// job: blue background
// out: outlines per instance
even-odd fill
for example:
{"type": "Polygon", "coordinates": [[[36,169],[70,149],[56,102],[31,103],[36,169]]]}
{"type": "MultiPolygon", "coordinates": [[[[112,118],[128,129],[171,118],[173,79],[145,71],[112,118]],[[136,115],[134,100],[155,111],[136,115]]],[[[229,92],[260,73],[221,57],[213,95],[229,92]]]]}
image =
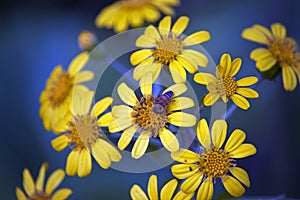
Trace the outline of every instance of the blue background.
{"type": "MultiPolygon", "coordinates": [[[[54,135],[45,131],[38,114],[39,108],[39,96],[51,71],[56,65],[61,64],[66,68],[73,57],[80,52],[77,43],[77,35],[84,29],[92,30],[103,40],[114,34],[112,30],[98,29],[94,26],[94,20],[100,9],[114,1],[78,0],[49,1],[45,2],[34,1],[1,1],[0,6],[0,42],[1,46],[0,63],[1,68],[0,89],[1,93],[0,104],[0,135],[0,199],[15,199],[15,186],[22,186],[22,171],[26,167],[36,176],[42,162],[47,161],[51,167],[48,172],[58,168],[64,168],[68,150],[58,154],[50,147],[50,142],[54,135]]],[[[274,81],[265,81],[257,89],[260,94],[260,98],[256,100],[250,100],[251,107],[247,112],[237,109],[233,115],[228,120],[230,132],[237,128],[243,129],[247,134],[247,142],[254,143],[258,150],[256,155],[244,160],[239,160],[238,164],[249,172],[251,180],[251,188],[246,190],[246,196],[275,196],[283,194],[289,197],[300,198],[299,184],[300,174],[300,133],[299,129],[300,97],[299,85],[293,93],[288,93],[283,90],[281,76],[274,81]]],[[[299,11],[300,1],[294,0],[226,0],[199,1],[193,0],[183,0],[182,5],[176,8],[176,16],[186,15],[191,18],[186,34],[205,29],[211,33],[211,40],[203,45],[217,63],[222,53],[229,53],[234,57],[241,57],[243,61],[243,67],[236,77],[239,78],[250,75],[258,75],[253,62],[249,57],[250,51],[259,45],[242,39],[240,35],[243,29],[257,23],[267,26],[275,22],[281,22],[287,27],[288,35],[300,41],[299,11]]],[[[94,163],[91,175],[81,179],[74,177],[67,177],[62,185],[73,189],[72,199],[129,199],[129,189],[135,182],[145,188],[150,174],[137,174],[120,172],[113,169],[103,170],[94,163]]],[[[169,166],[153,173],[158,174],[160,186],[171,178],[169,166]]],[[[218,183],[221,191],[225,191],[218,183]]]]}

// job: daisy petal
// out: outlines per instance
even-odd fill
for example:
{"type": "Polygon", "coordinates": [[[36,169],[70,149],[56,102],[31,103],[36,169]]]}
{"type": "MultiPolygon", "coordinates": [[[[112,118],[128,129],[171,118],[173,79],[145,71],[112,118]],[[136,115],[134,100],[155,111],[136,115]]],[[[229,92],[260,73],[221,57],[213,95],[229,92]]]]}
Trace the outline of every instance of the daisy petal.
{"type": "Polygon", "coordinates": [[[195,152],[185,149],[180,148],[179,150],[175,152],[171,152],[171,158],[176,161],[184,163],[194,163],[199,160],[199,154],[196,154],[195,152]]]}
{"type": "Polygon", "coordinates": [[[182,112],[176,112],[169,115],[168,114],[167,121],[170,123],[176,126],[185,127],[190,127],[195,125],[196,123],[196,117],[194,115],[182,112]]]}
{"type": "Polygon", "coordinates": [[[106,97],[102,99],[97,102],[93,107],[91,112],[93,116],[97,117],[98,116],[101,114],[112,104],[113,100],[111,97],[106,97]]]}
{"type": "MultiPolygon", "coordinates": [[[[196,67],[191,63],[187,61],[188,57],[178,56],[177,59],[180,64],[180,65],[181,68],[185,68],[189,73],[194,74],[196,71],[197,73],[197,64],[196,67]]],[[[191,59],[189,59],[193,61],[191,62],[195,62],[191,59]]]]}
{"type": "Polygon", "coordinates": [[[59,152],[60,151],[61,151],[67,147],[69,143],[69,138],[64,134],[52,140],[51,143],[53,149],[59,152]]]}
{"type": "Polygon", "coordinates": [[[171,199],[176,188],[178,183],[176,179],[173,179],[171,180],[165,184],[161,190],[160,195],[160,199],[163,200],[169,200],[171,199]]]}
{"type": "Polygon", "coordinates": [[[133,77],[135,80],[139,80],[144,75],[148,72],[152,71],[152,68],[155,63],[152,62],[154,62],[154,58],[152,57],[149,58],[143,61],[139,64],[136,67],[133,72],[133,77]]]}
{"type": "Polygon", "coordinates": [[[184,69],[180,63],[178,61],[174,60],[171,62],[170,63],[169,68],[173,79],[175,83],[179,84],[180,83],[185,83],[186,79],[186,73],[184,69]]]}
{"type": "Polygon", "coordinates": [[[117,118],[115,119],[109,124],[108,129],[109,127],[109,132],[113,133],[121,131],[127,128],[133,124],[132,119],[130,118],[117,118]]]}
{"type": "Polygon", "coordinates": [[[265,27],[258,24],[256,24],[252,26],[253,28],[261,32],[266,35],[269,39],[272,39],[273,37],[272,33],[265,27]]]}
{"type": "Polygon", "coordinates": [[[59,200],[66,199],[72,194],[72,190],[67,188],[63,188],[65,189],[60,189],[53,194],[51,198],[53,200],[59,200]]]}
{"type": "Polygon", "coordinates": [[[172,32],[178,35],[179,35],[185,30],[188,25],[189,21],[189,18],[186,16],[181,16],[175,23],[172,28],[172,32]]]}
{"type": "Polygon", "coordinates": [[[176,97],[182,94],[187,91],[187,88],[185,84],[175,84],[171,86],[164,90],[163,93],[166,93],[168,91],[173,91],[173,97],[176,97]]]}
{"type": "Polygon", "coordinates": [[[277,60],[273,55],[269,55],[271,56],[266,57],[261,60],[258,60],[256,64],[256,66],[259,70],[259,71],[263,72],[268,70],[272,68],[277,62],[277,60]]]}
{"type": "Polygon", "coordinates": [[[197,129],[197,135],[198,139],[201,144],[201,145],[205,147],[205,149],[210,149],[211,141],[209,129],[206,119],[201,119],[198,124],[197,129]]]}
{"type": "Polygon", "coordinates": [[[237,86],[249,86],[255,84],[258,80],[258,78],[254,76],[248,76],[250,77],[246,77],[241,79],[237,81],[236,82],[237,86]]]}
{"type": "MultiPolygon", "coordinates": [[[[188,200],[192,199],[192,198],[194,195],[194,193],[187,194],[181,191],[180,191],[178,192],[177,192],[173,199],[174,200],[188,200]]],[[[165,199],[167,200],[171,199],[169,198],[170,199],[165,199]]]]}
{"type": "Polygon", "coordinates": [[[243,195],[245,191],[244,187],[234,178],[231,176],[227,176],[222,179],[222,182],[227,192],[231,195],[235,197],[239,197],[243,195]]]}
{"type": "Polygon", "coordinates": [[[30,173],[28,169],[24,169],[23,172],[23,186],[28,196],[33,196],[35,191],[35,188],[34,181],[31,174],[30,173]]]}
{"type": "Polygon", "coordinates": [[[144,76],[141,77],[139,85],[140,85],[140,89],[143,95],[148,94],[152,94],[152,85],[153,81],[152,77],[153,77],[151,72],[146,73],[144,76]]]}
{"type": "Polygon", "coordinates": [[[269,42],[267,36],[260,31],[253,28],[246,28],[242,33],[242,38],[255,42],[262,44],[266,44],[266,46],[269,42]]]}
{"type": "Polygon", "coordinates": [[[234,103],[239,107],[245,110],[247,110],[250,106],[249,102],[243,97],[237,94],[233,94],[232,96],[231,94],[231,98],[234,103]]]}
{"type": "Polygon", "coordinates": [[[167,16],[163,18],[159,23],[159,31],[161,35],[165,35],[168,34],[169,30],[170,32],[171,22],[171,17],[169,16],[167,16]]]}
{"type": "Polygon", "coordinates": [[[98,120],[98,125],[101,126],[109,126],[109,125],[114,119],[111,112],[107,113],[101,116],[98,120]]]}
{"type": "Polygon", "coordinates": [[[154,47],[156,45],[156,41],[152,38],[148,36],[144,35],[141,35],[136,41],[136,46],[139,47],[154,47]]]}
{"type": "Polygon", "coordinates": [[[109,155],[105,148],[100,144],[101,139],[97,139],[97,140],[92,146],[91,151],[92,149],[92,154],[95,159],[100,166],[104,169],[105,169],[109,168],[111,164],[111,160],[109,155]]]}
{"type": "Polygon", "coordinates": [[[79,159],[79,150],[72,150],[69,154],[67,158],[66,167],[66,174],[70,176],[75,176],[77,174],[79,159]]]}
{"type": "Polygon", "coordinates": [[[43,163],[40,169],[39,174],[36,181],[36,189],[39,191],[43,191],[44,187],[45,177],[46,170],[48,169],[48,165],[47,163],[43,163]]]}
{"type": "Polygon", "coordinates": [[[189,177],[195,173],[197,173],[199,169],[199,167],[195,164],[191,163],[193,164],[177,164],[172,166],[171,169],[172,173],[176,178],[180,179],[184,179],[188,177],[189,177]]]}
{"type": "Polygon", "coordinates": [[[196,61],[199,66],[203,67],[207,67],[208,63],[208,59],[204,54],[192,49],[187,49],[183,51],[182,55],[186,55],[190,56],[196,61]]]}
{"type": "Polygon", "coordinates": [[[133,112],[133,109],[130,107],[126,105],[117,105],[119,106],[114,106],[112,109],[112,116],[115,118],[129,118],[131,117],[131,113],[133,112]]]}
{"type": "Polygon", "coordinates": [[[230,54],[223,54],[220,60],[220,65],[224,68],[224,72],[220,75],[223,77],[225,77],[229,76],[231,69],[231,58],[230,54]]]}
{"type": "Polygon", "coordinates": [[[205,106],[211,106],[216,102],[217,102],[220,97],[217,93],[209,93],[204,97],[203,102],[205,106]]]}
{"type": "Polygon", "coordinates": [[[235,177],[241,182],[249,188],[250,186],[250,182],[248,174],[244,169],[237,167],[231,167],[229,170],[233,175],[235,177]]]}
{"type": "Polygon", "coordinates": [[[242,62],[243,61],[239,58],[235,58],[232,63],[231,66],[230,73],[229,71],[229,76],[231,77],[235,76],[240,69],[242,62]]]}
{"type": "Polygon", "coordinates": [[[74,58],[71,62],[69,66],[68,71],[71,77],[72,77],[78,73],[85,65],[87,62],[89,58],[89,54],[86,52],[84,52],[80,54],[74,58]]]}
{"type": "Polygon", "coordinates": [[[64,170],[60,169],[58,169],[54,171],[49,177],[46,184],[45,191],[47,194],[51,194],[60,184],[63,180],[65,176],[65,174],[64,170]]]}
{"type": "Polygon", "coordinates": [[[186,38],[185,38],[183,42],[185,46],[189,46],[193,45],[200,44],[209,40],[210,40],[210,36],[209,32],[205,31],[200,31],[195,33],[194,33],[190,35],[186,38]]]}
{"type": "Polygon", "coordinates": [[[175,97],[177,98],[173,98],[171,103],[170,104],[168,108],[169,111],[181,110],[193,107],[194,106],[194,102],[191,98],[185,97],[175,97]]]}
{"type": "Polygon", "coordinates": [[[118,87],[118,89],[117,90],[119,95],[123,102],[131,106],[137,105],[136,104],[138,101],[134,92],[130,87],[128,87],[126,83],[121,83],[118,87]]]}
{"type": "Polygon", "coordinates": [[[283,66],[282,69],[282,74],[284,89],[287,91],[292,91],[296,88],[297,84],[297,79],[295,73],[292,69],[291,67],[287,66],[283,66]]]}
{"type": "Polygon", "coordinates": [[[146,137],[147,133],[143,133],[138,137],[138,138],[134,144],[131,154],[133,158],[137,159],[143,156],[144,155],[149,144],[149,138],[147,135],[146,137]],[[144,134],[146,135],[144,136],[143,134],[144,134]]]}
{"type": "Polygon", "coordinates": [[[109,155],[110,159],[115,162],[119,162],[120,161],[122,157],[118,150],[111,144],[108,142],[104,140],[100,139],[98,141],[99,143],[102,147],[109,155]]]}
{"type": "Polygon", "coordinates": [[[200,84],[206,85],[211,82],[215,82],[217,81],[216,77],[211,74],[207,73],[197,73],[196,75],[195,73],[194,80],[194,81],[200,84]]]}
{"type": "Polygon", "coordinates": [[[143,12],[146,19],[147,20],[150,22],[154,22],[158,20],[160,18],[160,14],[158,10],[154,7],[150,5],[148,6],[146,6],[142,7],[143,12]]]}
{"type": "Polygon", "coordinates": [[[76,83],[80,83],[89,81],[93,79],[94,77],[94,73],[91,71],[85,70],[87,71],[79,72],[76,78],[76,83]]]}
{"type": "Polygon", "coordinates": [[[250,54],[250,58],[256,61],[261,60],[265,59],[264,58],[272,56],[272,54],[268,49],[262,48],[257,48],[253,50],[250,54]]]}
{"type": "Polygon", "coordinates": [[[78,169],[77,173],[79,177],[83,177],[89,175],[91,171],[92,167],[91,155],[90,154],[89,150],[85,148],[83,148],[80,153],[79,158],[78,169]]]}
{"type": "Polygon", "coordinates": [[[274,36],[278,38],[283,39],[286,37],[286,29],[282,24],[278,23],[275,23],[271,25],[271,29],[274,36]]]}
{"type": "Polygon", "coordinates": [[[227,132],[227,124],[225,120],[217,120],[213,123],[212,130],[212,141],[214,145],[214,147],[219,149],[223,144],[225,140],[227,132]]]}
{"type": "Polygon", "coordinates": [[[224,149],[226,152],[230,152],[238,148],[244,141],[246,137],[246,136],[245,132],[239,129],[235,129],[237,130],[234,130],[227,141],[227,142],[224,149]]]}
{"type": "Polygon", "coordinates": [[[15,193],[17,197],[18,200],[27,200],[27,198],[23,191],[18,187],[16,187],[16,189],[15,193]]]}
{"type": "Polygon", "coordinates": [[[143,50],[139,50],[131,54],[130,59],[131,64],[134,66],[138,65],[140,63],[152,55],[152,51],[149,49],[141,49],[143,50]]]}
{"type": "Polygon", "coordinates": [[[130,190],[130,195],[132,199],[133,200],[148,200],[148,198],[144,191],[137,185],[135,184],[130,190]]]}
{"type": "Polygon", "coordinates": [[[145,30],[144,34],[148,36],[149,37],[153,38],[155,41],[159,41],[161,38],[161,37],[158,32],[156,28],[152,25],[149,25],[145,30]]]}
{"type": "Polygon", "coordinates": [[[214,189],[212,181],[210,178],[208,178],[204,180],[199,189],[197,193],[197,200],[211,200],[213,195],[214,189]]]}
{"type": "Polygon", "coordinates": [[[179,148],[179,143],[175,135],[169,130],[165,128],[163,128],[159,134],[159,136],[163,145],[168,151],[172,152],[176,152],[179,148]]]}
{"type": "Polygon", "coordinates": [[[248,88],[237,88],[236,91],[237,93],[245,97],[250,98],[258,98],[259,96],[259,95],[255,90],[248,88]]]}
{"type": "Polygon", "coordinates": [[[203,177],[203,174],[201,173],[196,173],[194,174],[190,177],[185,180],[182,184],[181,187],[180,187],[183,192],[188,194],[193,192],[197,189],[201,182],[203,177]]]}
{"type": "Polygon", "coordinates": [[[246,143],[245,144],[241,144],[237,149],[235,149],[230,152],[231,158],[242,158],[250,156],[255,154],[256,153],[256,149],[254,145],[246,143]]]}
{"type": "Polygon", "coordinates": [[[148,187],[147,190],[150,200],[157,200],[158,198],[158,194],[157,181],[157,177],[156,175],[152,175],[149,179],[148,183],[148,187]]]}
{"type": "Polygon", "coordinates": [[[118,146],[120,150],[124,150],[128,145],[132,139],[132,138],[136,131],[136,128],[133,126],[132,126],[128,128],[122,133],[120,138],[118,142],[118,146]]]}

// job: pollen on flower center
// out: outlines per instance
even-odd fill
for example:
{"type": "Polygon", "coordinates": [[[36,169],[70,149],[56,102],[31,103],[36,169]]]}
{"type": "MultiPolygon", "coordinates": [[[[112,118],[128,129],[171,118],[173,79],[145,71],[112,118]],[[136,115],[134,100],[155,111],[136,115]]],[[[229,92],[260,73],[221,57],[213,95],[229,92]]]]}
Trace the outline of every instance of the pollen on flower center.
{"type": "Polygon", "coordinates": [[[184,46],[182,42],[175,36],[171,35],[170,37],[166,35],[164,35],[161,40],[157,42],[156,47],[153,51],[154,59],[155,57],[156,61],[165,65],[167,65],[177,57],[175,56],[177,56],[182,53],[184,46]]]}
{"type": "Polygon", "coordinates": [[[297,62],[297,57],[295,56],[296,46],[294,43],[286,39],[279,39],[274,41],[269,45],[269,49],[272,53],[277,59],[280,63],[282,65],[280,66],[285,65],[295,66],[297,62]]]}
{"type": "Polygon", "coordinates": [[[167,107],[169,105],[164,105],[162,108],[161,112],[155,112],[154,107],[155,106],[157,101],[157,97],[150,95],[146,95],[141,98],[140,102],[135,105],[131,114],[131,116],[135,119],[134,123],[137,124],[140,129],[141,134],[142,133],[146,131],[146,132],[150,132],[151,136],[156,137],[159,133],[162,128],[166,126],[167,120],[167,114],[168,116],[167,107]]]}
{"type": "Polygon", "coordinates": [[[121,3],[122,6],[128,8],[136,8],[144,6],[146,4],[146,0],[122,0],[121,3]]]}
{"type": "Polygon", "coordinates": [[[211,151],[205,152],[200,155],[200,159],[199,166],[204,175],[211,178],[216,178],[221,177],[226,174],[231,166],[235,166],[236,165],[234,162],[224,150],[220,149],[212,149],[211,151]]]}
{"type": "Polygon", "coordinates": [[[44,193],[36,193],[34,197],[31,199],[36,200],[49,200],[50,199],[48,195],[44,193]]]}
{"type": "Polygon", "coordinates": [[[220,95],[221,96],[226,95],[227,98],[234,94],[236,92],[237,86],[236,82],[235,81],[232,77],[226,77],[224,78],[219,80],[217,84],[217,89],[220,95]]]}
{"type": "Polygon", "coordinates": [[[71,133],[67,136],[70,138],[71,142],[75,147],[73,148],[77,148],[81,149],[85,147],[85,148],[89,148],[96,140],[99,137],[100,133],[98,127],[97,119],[92,117],[88,115],[84,115],[82,116],[76,116],[74,121],[69,122],[70,131],[71,133]]]}
{"type": "Polygon", "coordinates": [[[58,77],[58,79],[54,82],[53,83],[50,92],[51,90],[50,97],[50,101],[53,107],[55,107],[59,105],[64,101],[71,91],[74,84],[72,79],[67,72],[62,72],[58,77]]]}

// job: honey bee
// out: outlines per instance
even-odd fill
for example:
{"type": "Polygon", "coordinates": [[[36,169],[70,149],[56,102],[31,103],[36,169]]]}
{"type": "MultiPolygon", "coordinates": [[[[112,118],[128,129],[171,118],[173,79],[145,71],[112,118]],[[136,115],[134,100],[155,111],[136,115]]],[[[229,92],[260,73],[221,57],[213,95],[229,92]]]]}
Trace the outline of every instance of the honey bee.
{"type": "Polygon", "coordinates": [[[158,114],[163,112],[164,109],[165,111],[165,106],[171,103],[173,95],[174,94],[173,91],[168,91],[163,94],[159,96],[155,103],[153,107],[153,111],[158,114]]]}

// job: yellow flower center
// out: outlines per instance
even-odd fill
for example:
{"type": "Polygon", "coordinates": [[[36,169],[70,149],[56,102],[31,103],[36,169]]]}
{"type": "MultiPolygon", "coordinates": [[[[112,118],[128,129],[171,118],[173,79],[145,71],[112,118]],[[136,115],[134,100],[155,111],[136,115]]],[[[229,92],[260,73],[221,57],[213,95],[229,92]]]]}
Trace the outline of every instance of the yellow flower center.
{"type": "Polygon", "coordinates": [[[227,173],[229,169],[232,165],[234,166],[237,164],[233,163],[234,160],[230,158],[228,153],[221,149],[217,149],[213,148],[213,149],[207,152],[205,152],[200,155],[200,159],[199,163],[200,171],[202,171],[204,175],[210,178],[216,178],[221,177],[227,173]]]}
{"type": "Polygon", "coordinates": [[[74,145],[74,148],[82,149],[83,148],[89,148],[96,140],[99,137],[100,133],[98,127],[97,119],[92,117],[88,115],[84,115],[82,116],[76,116],[74,121],[69,122],[70,132],[70,134],[67,134],[70,140],[71,145],[74,145]]]}
{"type": "Polygon", "coordinates": [[[147,2],[147,0],[123,0],[119,3],[121,3],[121,7],[122,6],[125,8],[139,8],[144,6],[147,2]]]}
{"type": "Polygon", "coordinates": [[[182,53],[184,46],[182,42],[175,36],[172,34],[171,33],[170,37],[166,35],[162,36],[162,39],[156,43],[156,48],[152,50],[153,52],[154,57],[156,61],[162,64],[167,65],[172,61],[180,54],[182,53]]]}
{"type": "Polygon", "coordinates": [[[52,105],[52,107],[55,107],[59,105],[64,102],[66,98],[70,93],[72,89],[74,84],[72,79],[67,72],[62,72],[57,78],[57,79],[55,82],[54,81],[50,90],[50,101],[52,105]]]}
{"type": "Polygon", "coordinates": [[[147,132],[152,135],[149,136],[157,137],[161,129],[166,126],[167,120],[167,115],[169,114],[167,110],[169,104],[168,103],[160,105],[161,104],[157,104],[158,97],[157,97],[150,95],[146,95],[141,98],[140,102],[135,105],[131,114],[131,116],[135,119],[134,123],[140,128],[140,132],[143,133],[143,132],[147,132]],[[158,107],[160,108],[155,108],[158,107]]]}
{"type": "Polygon", "coordinates": [[[33,197],[30,197],[30,199],[35,200],[48,200],[52,199],[48,196],[50,195],[48,195],[44,192],[40,191],[41,192],[36,192],[33,197]]]}
{"type": "Polygon", "coordinates": [[[220,96],[222,96],[226,95],[227,98],[234,94],[236,92],[237,86],[236,82],[235,81],[232,77],[226,77],[224,78],[219,80],[217,84],[217,90],[220,96]]]}
{"type": "Polygon", "coordinates": [[[272,41],[269,46],[269,49],[272,53],[277,59],[281,66],[286,65],[292,66],[296,66],[299,59],[295,54],[297,50],[297,46],[294,41],[286,39],[277,39],[273,41],[272,41]]]}

